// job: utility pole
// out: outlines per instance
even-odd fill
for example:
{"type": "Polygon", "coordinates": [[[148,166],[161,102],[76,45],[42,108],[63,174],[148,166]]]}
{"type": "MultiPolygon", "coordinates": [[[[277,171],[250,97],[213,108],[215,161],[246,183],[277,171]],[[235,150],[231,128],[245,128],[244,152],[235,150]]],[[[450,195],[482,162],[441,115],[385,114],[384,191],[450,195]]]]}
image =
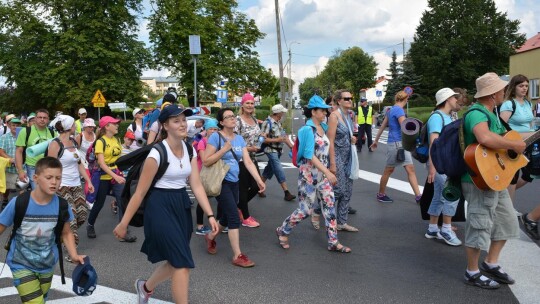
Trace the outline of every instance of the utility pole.
{"type": "Polygon", "coordinates": [[[285,103],[285,84],[283,72],[282,51],[281,45],[280,24],[279,4],[279,0],[275,0],[275,4],[276,24],[277,39],[278,51],[279,75],[280,79],[280,101],[283,106],[285,103]]]}

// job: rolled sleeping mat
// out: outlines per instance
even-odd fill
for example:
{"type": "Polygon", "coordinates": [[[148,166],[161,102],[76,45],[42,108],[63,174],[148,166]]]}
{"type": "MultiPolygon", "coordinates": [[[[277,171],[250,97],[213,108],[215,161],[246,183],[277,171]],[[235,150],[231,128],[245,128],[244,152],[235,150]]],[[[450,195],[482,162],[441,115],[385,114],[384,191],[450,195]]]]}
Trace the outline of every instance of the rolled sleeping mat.
{"type": "Polygon", "coordinates": [[[442,195],[447,201],[452,202],[459,200],[461,196],[461,183],[459,179],[455,180],[447,179],[446,184],[445,182],[445,187],[443,188],[442,195]]]}
{"type": "Polygon", "coordinates": [[[49,144],[52,140],[53,139],[48,139],[47,141],[39,143],[39,144],[29,147],[26,149],[26,153],[27,157],[35,157],[41,154],[44,154],[49,144]]]}
{"type": "Polygon", "coordinates": [[[401,123],[402,139],[402,146],[405,150],[410,151],[414,150],[416,146],[416,139],[418,138],[420,131],[422,127],[422,122],[415,118],[407,118],[401,123]]]}

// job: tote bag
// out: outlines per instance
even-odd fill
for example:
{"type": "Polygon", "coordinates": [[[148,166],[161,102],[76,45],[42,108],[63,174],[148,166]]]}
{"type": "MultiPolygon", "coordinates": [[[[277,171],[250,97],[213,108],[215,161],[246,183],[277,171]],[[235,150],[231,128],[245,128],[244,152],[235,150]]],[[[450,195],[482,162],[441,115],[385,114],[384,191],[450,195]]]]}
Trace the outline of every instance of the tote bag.
{"type": "Polygon", "coordinates": [[[229,165],[225,163],[222,159],[221,159],[209,167],[203,166],[200,175],[200,179],[207,196],[212,197],[218,196],[221,191],[222,183],[226,175],[229,170],[229,165]]]}

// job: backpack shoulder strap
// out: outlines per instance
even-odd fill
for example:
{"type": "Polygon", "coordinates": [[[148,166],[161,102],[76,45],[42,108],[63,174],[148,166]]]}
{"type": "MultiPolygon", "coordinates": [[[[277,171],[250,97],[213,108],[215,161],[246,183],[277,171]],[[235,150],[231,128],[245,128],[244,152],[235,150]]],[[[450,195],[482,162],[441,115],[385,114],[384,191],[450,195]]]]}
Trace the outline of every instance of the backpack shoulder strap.
{"type": "Polygon", "coordinates": [[[61,274],[61,278],[62,284],[65,284],[65,274],[63,262],[62,238],[62,234],[63,228],[65,223],[69,221],[69,213],[68,209],[69,205],[66,199],[58,197],[59,201],[59,209],[57,223],[54,229],[55,237],[55,242],[57,246],[58,250],[59,258],[59,263],[61,274]]]}
{"type": "Polygon", "coordinates": [[[53,129],[49,128],[48,129],[50,134],[53,139],[55,137],[53,129]]]}
{"type": "Polygon", "coordinates": [[[32,127],[31,126],[27,126],[26,129],[26,134],[25,147],[29,146],[28,145],[28,141],[32,130],[32,127]]]}
{"type": "Polygon", "coordinates": [[[18,196],[17,197],[15,203],[15,213],[12,230],[6,248],[8,251],[11,243],[15,236],[16,232],[21,225],[25,214],[29,204],[30,196],[31,191],[26,191],[18,196]]]}
{"type": "Polygon", "coordinates": [[[187,148],[190,164],[193,157],[193,149],[194,149],[192,145],[190,145],[186,144],[186,146],[187,148]]]}
{"type": "MultiPolygon", "coordinates": [[[[58,154],[57,154],[56,158],[58,158],[58,159],[62,157],[64,149],[64,145],[63,144],[59,138],[54,138],[52,141],[56,142],[59,146],[58,154]]],[[[49,149],[49,145],[45,151],[44,156],[51,156],[48,153],[49,149]]]]}
{"type": "Polygon", "coordinates": [[[137,125],[135,121],[134,120],[131,124],[133,134],[136,130],[137,126],[137,125]]]}
{"type": "Polygon", "coordinates": [[[159,180],[163,176],[169,165],[168,158],[168,154],[165,147],[163,142],[161,141],[154,145],[154,147],[158,152],[160,156],[160,162],[158,166],[158,170],[154,179],[152,183],[152,187],[154,186],[158,179],[159,180]]]}

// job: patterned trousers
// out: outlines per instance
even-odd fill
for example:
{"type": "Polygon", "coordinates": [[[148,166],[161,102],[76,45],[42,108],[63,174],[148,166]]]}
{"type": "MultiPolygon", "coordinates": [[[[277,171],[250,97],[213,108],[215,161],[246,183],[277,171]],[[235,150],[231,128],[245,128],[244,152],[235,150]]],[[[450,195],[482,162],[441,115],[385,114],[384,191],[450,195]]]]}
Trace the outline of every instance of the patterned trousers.
{"type": "Polygon", "coordinates": [[[86,198],[82,186],[71,187],[63,186],[58,189],[57,195],[67,200],[71,207],[74,215],[74,220],[70,222],[70,227],[74,235],[76,245],[80,244],[79,243],[78,228],[84,224],[88,216],[88,207],[86,203],[86,198]]]}

